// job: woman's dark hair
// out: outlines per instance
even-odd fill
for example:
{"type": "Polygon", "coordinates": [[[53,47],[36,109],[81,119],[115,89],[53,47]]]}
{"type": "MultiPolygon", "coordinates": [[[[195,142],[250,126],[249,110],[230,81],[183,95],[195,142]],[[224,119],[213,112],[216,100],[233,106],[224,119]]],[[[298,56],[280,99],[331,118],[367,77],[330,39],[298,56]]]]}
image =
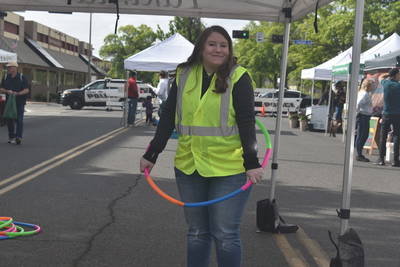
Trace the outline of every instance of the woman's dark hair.
{"type": "Polygon", "coordinates": [[[166,71],[160,71],[160,75],[159,73],[160,77],[165,78],[169,75],[168,74],[166,71]]]}
{"type": "Polygon", "coordinates": [[[232,68],[235,64],[233,54],[233,50],[232,41],[228,33],[223,27],[219,26],[212,26],[205,29],[199,37],[195,45],[192,53],[189,57],[187,61],[178,65],[178,67],[188,67],[192,66],[196,64],[201,64],[203,59],[202,58],[202,54],[206,41],[210,35],[214,32],[221,34],[227,40],[229,49],[229,53],[227,61],[222,65],[218,69],[216,73],[217,77],[215,83],[216,93],[224,93],[228,86],[227,80],[232,68]]]}

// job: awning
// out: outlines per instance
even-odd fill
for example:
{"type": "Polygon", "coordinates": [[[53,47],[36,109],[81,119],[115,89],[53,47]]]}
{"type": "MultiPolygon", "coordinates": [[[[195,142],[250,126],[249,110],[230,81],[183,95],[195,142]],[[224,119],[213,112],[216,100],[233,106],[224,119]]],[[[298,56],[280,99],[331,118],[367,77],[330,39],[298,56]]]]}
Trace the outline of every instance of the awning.
{"type": "Polygon", "coordinates": [[[17,59],[17,54],[0,49],[0,62],[3,63],[13,61],[15,61],[16,63],[17,59]]]}
{"type": "MultiPolygon", "coordinates": [[[[277,0],[270,0],[266,1],[258,0],[160,0],[156,1],[119,1],[119,13],[130,14],[165,15],[171,16],[200,17],[238,19],[268,21],[285,22],[284,15],[282,8],[292,7],[292,19],[296,20],[315,10],[316,6],[321,7],[333,1],[331,0],[303,0],[299,1],[277,0]]],[[[30,0],[1,0],[1,9],[4,11],[22,11],[31,10],[65,12],[77,12],[116,13],[116,5],[109,0],[38,0],[34,1],[30,0]]]]}

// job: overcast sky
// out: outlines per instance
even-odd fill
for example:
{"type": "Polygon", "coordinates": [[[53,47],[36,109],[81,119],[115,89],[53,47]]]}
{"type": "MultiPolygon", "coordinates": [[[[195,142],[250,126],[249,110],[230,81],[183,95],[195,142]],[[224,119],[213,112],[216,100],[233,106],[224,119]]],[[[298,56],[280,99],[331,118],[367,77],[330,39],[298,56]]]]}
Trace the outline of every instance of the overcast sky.
{"type": "MultiPolygon", "coordinates": [[[[81,41],[89,42],[89,13],[73,13],[72,15],[58,14],[50,14],[47,12],[28,11],[24,12],[16,12],[25,18],[25,20],[32,20],[67,34],[73,37],[77,38],[81,41]]],[[[99,50],[103,43],[104,38],[109,34],[114,33],[116,17],[116,14],[102,14],[94,13],[92,16],[92,44],[94,48],[94,55],[98,56],[99,50]]],[[[168,24],[174,18],[170,16],[133,15],[121,14],[118,23],[118,27],[121,26],[130,24],[136,27],[142,24],[146,24],[155,31],[157,27],[157,23],[166,33],[169,29],[168,24]]],[[[206,26],[217,25],[221,25],[227,30],[229,34],[232,34],[232,30],[240,30],[250,21],[242,20],[214,19],[208,19],[201,19],[206,26]]]]}

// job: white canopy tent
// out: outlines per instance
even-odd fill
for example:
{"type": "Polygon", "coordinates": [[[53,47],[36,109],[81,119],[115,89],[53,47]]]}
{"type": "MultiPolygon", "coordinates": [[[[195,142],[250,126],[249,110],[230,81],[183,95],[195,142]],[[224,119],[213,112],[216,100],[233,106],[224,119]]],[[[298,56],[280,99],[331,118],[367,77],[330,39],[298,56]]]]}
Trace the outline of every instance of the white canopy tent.
{"type": "Polygon", "coordinates": [[[348,59],[352,60],[351,59],[352,53],[352,47],[349,48],[343,52],[323,63],[315,67],[307,69],[303,69],[301,72],[301,79],[316,80],[325,80],[330,81],[332,78],[331,71],[333,66],[348,59]]]}
{"type": "Polygon", "coordinates": [[[0,63],[10,62],[11,61],[15,61],[16,63],[17,59],[17,54],[0,49],[0,63]]]}
{"type": "MultiPolygon", "coordinates": [[[[303,69],[301,73],[301,79],[318,80],[332,80],[332,70],[333,66],[348,64],[352,61],[352,46],[350,48],[331,59],[315,67],[307,69],[303,69]]],[[[400,37],[397,33],[393,33],[392,35],[371,48],[360,55],[360,63],[365,63],[365,61],[380,57],[400,49],[400,37]]],[[[345,79],[348,77],[337,77],[336,75],[335,79],[345,79]]]]}
{"type": "Polygon", "coordinates": [[[124,60],[124,68],[128,70],[147,71],[158,72],[162,70],[169,71],[175,70],[179,63],[185,62],[192,52],[194,47],[194,45],[178,33],[176,33],[170,37],[165,40],[150,47],[124,60]]]}
{"type": "Polygon", "coordinates": [[[283,22],[286,20],[282,9],[291,7],[292,20],[296,20],[315,10],[318,1],[318,6],[321,7],[333,1],[331,0],[307,0],[297,1],[279,0],[259,1],[237,0],[171,0],[149,1],[81,0],[1,0],[1,10],[6,11],[45,10],[45,11],[66,12],[83,12],[112,13],[116,13],[116,5],[112,2],[118,2],[119,9],[120,13],[131,14],[165,15],[174,16],[197,17],[223,18],[283,22]]]}
{"type": "MultiPolygon", "coordinates": [[[[38,10],[64,12],[82,12],[115,13],[118,8],[120,13],[201,17],[240,19],[281,22],[285,23],[284,40],[283,44],[280,77],[286,77],[287,58],[289,43],[289,35],[291,22],[315,10],[316,7],[322,7],[334,0],[304,0],[300,1],[280,0],[261,1],[237,0],[203,0],[157,1],[137,2],[115,0],[111,1],[99,0],[39,0],[35,1],[29,0],[0,0],[2,11],[13,11],[38,10]]],[[[350,136],[346,139],[346,147],[345,151],[341,210],[344,214],[350,211],[350,202],[354,145],[355,112],[357,77],[359,70],[361,47],[362,25],[364,13],[364,0],[356,0],[355,17],[355,30],[353,43],[352,62],[351,94],[349,100],[350,104],[349,115],[349,122],[347,126],[347,132],[350,136]]],[[[278,106],[272,161],[271,190],[271,200],[274,200],[275,180],[276,172],[278,168],[277,159],[279,144],[281,124],[283,91],[286,85],[285,79],[281,79],[278,106]]],[[[341,234],[344,234],[348,227],[349,216],[341,216],[341,234]]]]}
{"type": "MultiPolygon", "coordinates": [[[[400,49],[400,37],[397,33],[393,33],[391,36],[380,42],[376,45],[364,52],[360,54],[360,64],[364,64],[366,60],[369,60],[377,58],[398,50],[400,49]]],[[[352,62],[352,57],[347,57],[349,58],[343,58],[343,60],[336,62],[335,66],[348,64],[352,62]]]]}

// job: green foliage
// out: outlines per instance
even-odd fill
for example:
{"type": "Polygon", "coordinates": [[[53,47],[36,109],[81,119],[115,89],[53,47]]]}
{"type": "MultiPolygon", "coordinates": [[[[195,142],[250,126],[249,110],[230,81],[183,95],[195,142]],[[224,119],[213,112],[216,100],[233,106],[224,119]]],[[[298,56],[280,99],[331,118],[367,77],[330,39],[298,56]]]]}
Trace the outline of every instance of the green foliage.
{"type": "MultiPolygon", "coordinates": [[[[137,53],[152,45],[156,39],[156,35],[151,28],[145,25],[141,25],[137,28],[132,25],[127,25],[119,28],[117,34],[110,34],[106,36],[104,40],[104,44],[100,50],[100,56],[104,58],[110,59],[112,63],[111,69],[109,70],[108,75],[113,78],[125,78],[124,64],[124,60],[128,57],[137,53]]],[[[142,80],[148,80],[143,78],[148,75],[144,74],[142,76],[138,75],[138,78],[142,80]]]]}
{"type": "Polygon", "coordinates": [[[200,18],[186,17],[174,17],[174,19],[173,20],[169,22],[169,32],[164,36],[168,37],[174,34],[175,33],[179,33],[183,36],[188,40],[194,44],[197,40],[201,33],[205,28],[204,24],[202,23],[200,18]]]}
{"type": "MultiPolygon", "coordinates": [[[[269,83],[269,87],[277,88],[277,80],[280,70],[281,44],[274,44],[267,38],[266,42],[257,43],[254,38],[246,39],[240,39],[234,43],[234,52],[238,59],[238,63],[247,68],[250,72],[253,78],[256,83],[257,87],[264,87],[265,83],[269,83]]],[[[265,37],[274,34],[280,34],[283,30],[282,24],[267,22],[262,22],[259,24],[252,22],[246,26],[246,30],[250,30],[250,36],[254,36],[258,32],[263,32],[265,37]]]]}

